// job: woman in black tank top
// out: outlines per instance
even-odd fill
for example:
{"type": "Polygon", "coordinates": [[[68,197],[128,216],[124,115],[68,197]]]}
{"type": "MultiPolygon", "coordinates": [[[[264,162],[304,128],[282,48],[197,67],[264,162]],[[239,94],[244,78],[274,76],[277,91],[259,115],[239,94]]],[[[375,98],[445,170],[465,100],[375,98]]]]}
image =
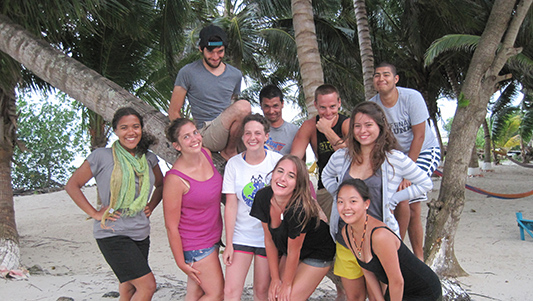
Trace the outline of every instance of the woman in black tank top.
{"type": "Polygon", "coordinates": [[[374,296],[381,300],[442,300],[442,291],[440,281],[438,277],[424,262],[420,261],[384,223],[368,215],[367,211],[370,203],[368,188],[361,179],[350,179],[343,182],[339,187],[337,195],[337,207],[341,217],[347,224],[342,230],[343,237],[363,270],[367,286],[374,296]],[[383,294],[380,282],[387,285],[387,291],[383,294]]]}

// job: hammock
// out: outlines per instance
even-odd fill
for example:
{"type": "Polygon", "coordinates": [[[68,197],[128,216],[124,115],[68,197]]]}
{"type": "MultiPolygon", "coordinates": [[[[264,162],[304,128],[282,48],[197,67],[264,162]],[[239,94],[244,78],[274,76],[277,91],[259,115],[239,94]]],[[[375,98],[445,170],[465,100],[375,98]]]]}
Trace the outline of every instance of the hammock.
{"type": "Polygon", "coordinates": [[[524,163],[514,159],[510,156],[503,152],[499,151],[493,151],[496,153],[505,156],[512,162],[520,166],[528,168],[533,168],[533,164],[524,163]]]}
{"type": "Polygon", "coordinates": [[[524,163],[514,159],[510,156],[508,156],[508,159],[512,162],[520,166],[528,168],[533,168],[533,164],[524,163]]]}
{"type": "MultiPolygon", "coordinates": [[[[465,188],[469,190],[480,194],[485,195],[488,197],[492,197],[500,199],[515,199],[527,197],[533,195],[533,190],[528,192],[513,194],[505,194],[488,192],[488,191],[466,184],[465,188]]],[[[439,170],[435,170],[435,174],[441,177],[442,177],[443,173],[439,170]]]]}

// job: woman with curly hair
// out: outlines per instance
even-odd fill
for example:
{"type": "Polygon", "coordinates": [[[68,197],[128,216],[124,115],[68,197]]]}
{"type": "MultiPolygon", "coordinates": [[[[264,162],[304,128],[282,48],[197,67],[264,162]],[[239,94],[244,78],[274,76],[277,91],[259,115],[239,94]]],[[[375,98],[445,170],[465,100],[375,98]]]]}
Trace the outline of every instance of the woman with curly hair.
{"type": "Polygon", "coordinates": [[[132,108],[126,107],[117,110],[112,121],[112,127],[118,139],[111,148],[101,148],[94,150],[74,173],[64,188],[76,204],[86,213],[94,219],[93,234],[103,255],[120,282],[119,286],[120,300],[151,300],[156,288],[155,278],[148,264],[150,223],[149,217],[162,198],[163,178],[156,155],[148,151],[148,147],[155,140],[143,132],[143,117],[132,108]],[[102,202],[102,208],[98,210],[93,207],[80,189],[94,176],[97,184],[99,197],[102,202]],[[150,198],[151,189],[155,186],[155,190],[150,198]]]}

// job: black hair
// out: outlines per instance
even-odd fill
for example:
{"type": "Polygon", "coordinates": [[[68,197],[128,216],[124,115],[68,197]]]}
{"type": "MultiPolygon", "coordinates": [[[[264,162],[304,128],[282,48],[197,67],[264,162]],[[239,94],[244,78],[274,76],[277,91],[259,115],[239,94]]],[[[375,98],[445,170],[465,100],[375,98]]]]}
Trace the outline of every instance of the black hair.
{"type": "MultiPolygon", "coordinates": [[[[143,118],[134,108],[130,107],[123,107],[116,111],[112,120],[112,129],[115,131],[117,128],[119,122],[123,117],[132,115],[138,118],[142,129],[144,129],[144,125],[143,118]]],[[[143,130],[140,142],[136,145],[138,146],[134,149],[136,154],[145,154],[148,150],[151,145],[157,143],[157,139],[152,135],[147,133],[143,130]]]]}
{"type": "Polygon", "coordinates": [[[386,62],[382,62],[376,66],[375,69],[379,68],[388,67],[390,68],[393,75],[394,76],[398,75],[397,74],[397,70],[396,68],[393,64],[386,62]]]}
{"type": "Polygon", "coordinates": [[[259,96],[259,102],[261,105],[264,98],[271,99],[276,97],[280,97],[280,102],[283,103],[283,93],[276,85],[270,84],[261,89],[259,96]]]}
{"type": "Polygon", "coordinates": [[[363,201],[370,200],[370,194],[369,189],[365,182],[363,180],[359,179],[350,178],[343,181],[339,186],[336,192],[336,196],[338,197],[338,194],[341,189],[346,186],[350,186],[352,187],[360,194],[363,201]]]}

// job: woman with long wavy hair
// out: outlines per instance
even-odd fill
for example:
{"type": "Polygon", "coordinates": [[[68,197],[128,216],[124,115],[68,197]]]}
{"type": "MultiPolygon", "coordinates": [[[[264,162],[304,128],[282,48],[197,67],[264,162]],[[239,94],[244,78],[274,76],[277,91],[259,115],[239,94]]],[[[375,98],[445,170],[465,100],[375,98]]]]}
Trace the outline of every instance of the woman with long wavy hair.
{"type": "Polygon", "coordinates": [[[320,207],[311,196],[309,186],[309,176],[305,165],[301,159],[292,155],[284,155],[276,165],[272,173],[271,185],[257,192],[250,215],[259,219],[262,223],[265,239],[265,244],[271,279],[268,295],[268,300],[306,300],[313,292],[330,268],[335,252],[335,245],[329,233],[327,224],[319,218],[320,207]]]}
{"type": "MultiPolygon", "coordinates": [[[[334,196],[341,182],[351,178],[362,179],[370,189],[371,199],[369,210],[369,214],[379,220],[383,221],[390,229],[399,235],[399,227],[392,211],[400,201],[411,199],[426,192],[433,187],[431,180],[417,165],[404,154],[396,149],[397,145],[396,139],[390,129],[383,111],[375,102],[364,102],[357,105],[352,111],[346,143],[347,147],[334,153],[322,173],[322,181],[327,190],[334,196]],[[399,185],[404,178],[411,181],[412,185],[398,192],[399,185]]],[[[363,300],[366,296],[363,272],[338,230],[344,225],[335,206],[333,206],[330,221],[330,229],[337,242],[334,273],[341,277],[348,300],[363,300]]]]}

